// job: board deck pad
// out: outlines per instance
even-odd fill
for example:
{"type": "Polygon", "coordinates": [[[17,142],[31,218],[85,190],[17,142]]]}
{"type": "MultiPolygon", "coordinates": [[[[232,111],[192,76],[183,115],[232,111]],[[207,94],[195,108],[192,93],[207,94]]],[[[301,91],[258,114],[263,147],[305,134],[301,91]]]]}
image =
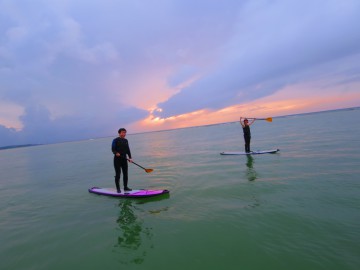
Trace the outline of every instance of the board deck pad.
{"type": "Polygon", "coordinates": [[[251,151],[247,153],[248,152],[229,152],[231,151],[227,152],[222,152],[219,154],[224,155],[252,155],[261,154],[272,153],[276,153],[281,150],[277,149],[273,149],[271,150],[263,150],[251,151]]]}
{"type": "Polygon", "coordinates": [[[107,188],[93,187],[88,190],[90,193],[94,193],[100,195],[110,196],[115,197],[138,198],[151,197],[169,193],[169,191],[167,190],[157,190],[139,189],[135,189],[131,191],[124,191],[122,188],[120,193],[119,194],[115,188],[107,188]]]}

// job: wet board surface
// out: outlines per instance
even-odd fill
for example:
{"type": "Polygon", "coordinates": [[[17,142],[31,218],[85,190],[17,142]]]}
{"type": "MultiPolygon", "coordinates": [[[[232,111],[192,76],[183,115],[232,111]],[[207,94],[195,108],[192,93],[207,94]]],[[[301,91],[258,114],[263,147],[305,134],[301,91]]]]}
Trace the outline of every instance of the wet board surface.
{"type": "Polygon", "coordinates": [[[167,190],[157,190],[139,189],[135,189],[131,191],[124,191],[122,188],[120,193],[119,194],[115,188],[107,188],[93,187],[88,190],[88,191],[95,194],[108,196],[115,197],[136,198],[140,198],[158,196],[160,195],[169,193],[169,191],[167,190]]]}
{"type": "Polygon", "coordinates": [[[273,149],[271,150],[261,150],[253,151],[246,153],[248,152],[230,152],[232,151],[224,152],[219,153],[222,155],[249,155],[264,154],[271,153],[269,154],[276,153],[281,150],[277,149],[273,149]]]}

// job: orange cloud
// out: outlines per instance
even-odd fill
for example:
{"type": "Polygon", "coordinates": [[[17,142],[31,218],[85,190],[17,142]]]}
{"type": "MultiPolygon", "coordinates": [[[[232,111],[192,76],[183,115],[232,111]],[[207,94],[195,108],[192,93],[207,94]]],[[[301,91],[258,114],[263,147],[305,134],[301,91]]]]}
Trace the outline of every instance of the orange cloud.
{"type": "Polygon", "coordinates": [[[322,87],[323,83],[315,82],[310,83],[294,85],[286,87],[277,92],[273,95],[244,104],[237,105],[214,111],[205,109],[181,115],[164,118],[155,117],[151,115],[147,118],[133,125],[134,129],[140,131],[149,131],[179,128],[228,122],[238,121],[240,116],[264,118],[293,114],[352,107],[356,107],[360,105],[360,92],[356,89],[360,89],[360,85],[353,84],[351,87],[333,84],[335,86],[326,88],[322,87]]]}

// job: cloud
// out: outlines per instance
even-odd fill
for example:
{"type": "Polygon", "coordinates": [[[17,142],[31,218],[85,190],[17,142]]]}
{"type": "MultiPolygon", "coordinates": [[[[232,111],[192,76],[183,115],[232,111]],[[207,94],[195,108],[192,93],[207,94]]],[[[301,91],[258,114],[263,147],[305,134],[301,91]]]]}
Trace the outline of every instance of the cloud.
{"type": "MultiPolygon", "coordinates": [[[[329,1],[321,5],[317,2],[301,3],[275,1],[268,4],[264,2],[250,3],[240,12],[237,31],[225,46],[216,69],[205,74],[199,79],[172,96],[167,101],[157,104],[160,109],[155,115],[164,118],[187,113],[202,109],[219,109],[236,104],[248,102],[274,93],[286,85],[308,79],[313,75],[304,73],[306,69],[313,69],[316,73],[321,73],[313,67],[320,66],[326,70],[325,62],[333,66],[334,61],[356,55],[360,53],[360,33],[355,25],[360,26],[360,4],[353,1],[347,1],[340,4],[336,1],[329,1]]],[[[355,67],[359,67],[357,63],[352,63],[355,67]]]]}
{"type": "Polygon", "coordinates": [[[15,129],[11,128],[6,128],[5,126],[1,125],[0,126],[0,139],[1,137],[0,147],[5,146],[16,144],[21,144],[18,142],[20,142],[17,137],[17,133],[15,129]]]}
{"type": "Polygon", "coordinates": [[[0,109],[1,143],[6,142],[2,138],[13,138],[14,142],[26,140],[42,143],[102,136],[112,133],[120,126],[126,125],[135,127],[139,121],[157,116],[164,118],[204,110],[220,110],[230,106],[252,102],[271,95],[289,85],[311,80],[319,76],[330,77],[334,74],[344,74],[338,82],[356,81],[359,68],[360,38],[359,25],[360,2],[354,0],[342,1],[331,0],[323,1],[215,1],[201,0],[193,2],[176,0],[172,1],[129,1],[74,1],[62,0],[42,1],[0,1],[0,70],[1,83],[0,88],[1,105],[7,108],[17,108],[10,113],[0,109]]]}
{"type": "Polygon", "coordinates": [[[117,133],[118,128],[139,120],[143,118],[147,115],[146,111],[139,110],[135,108],[113,108],[99,115],[93,111],[88,111],[86,114],[65,116],[53,119],[50,112],[45,106],[39,105],[28,107],[20,118],[24,126],[19,132],[12,128],[7,128],[0,125],[0,130],[1,146],[13,144],[25,144],[29,143],[36,144],[43,144],[86,139],[109,136],[117,133]]]}

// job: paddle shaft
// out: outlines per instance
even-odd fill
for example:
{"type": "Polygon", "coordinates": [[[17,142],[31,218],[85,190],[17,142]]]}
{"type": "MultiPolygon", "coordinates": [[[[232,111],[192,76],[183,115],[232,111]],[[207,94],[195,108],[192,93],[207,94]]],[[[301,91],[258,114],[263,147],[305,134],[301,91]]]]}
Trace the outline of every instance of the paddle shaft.
{"type": "MultiPolygon", "coordinates": [[[[149,169],[145,168],[138,164],[133,161],[132,160],[131,163],[132,163],[141,168],[145,170],[145,172],[149,173],[153,171],[153,169],[149,169]]],[[[127,159],[129,162],[131,161],[129,159],[127,159]]]]}
{"type": "Polygon", "coordinates": [[[132,163],[145,170],[147,169],[138,164],[133,161],[130,163],[132,163]]]}

